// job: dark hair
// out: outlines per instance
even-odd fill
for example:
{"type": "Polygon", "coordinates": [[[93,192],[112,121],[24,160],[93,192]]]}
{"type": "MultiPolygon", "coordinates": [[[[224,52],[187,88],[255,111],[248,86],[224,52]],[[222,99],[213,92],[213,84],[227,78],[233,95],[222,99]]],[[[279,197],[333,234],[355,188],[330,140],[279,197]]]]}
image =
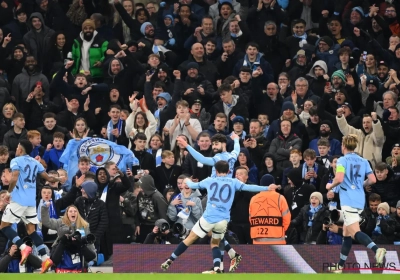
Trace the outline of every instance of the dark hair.
{"type": "Polygon", "coordinates": [[[217,162],[216,162],[214,167],[215,167],[216,172],[223,174],[227,174],[229,171],[229,165],[227,161],[221,160],[217,162]]]}
{"type": "Polygon", "coordinates": [[[87,179],[91,179],[95,180],[96,178],[96,174],[90,171],[89,171],[85,173],[85,181],[89,180],[87,179]]]}
{"type": "Polygon", "coordinates": [[[148,127],[149,123],[149,122],[145,113],[141,111],[137,112],[134,118],[134,128],[137,129],[138,129],[138,126],[136,122],[137,116],[140,115],[143,117],[145,122],[143,130],[144,129],[146,129],[148,127]]]}
{"type": "Polygon", "coordinates": [[[368,201],[371,202],[377,201],[381,201],[381,197],[380,195],[375,193],[371,193],[368,198],[368,201]]]}
{"type": "Polygon", "coordinates": [[[118,104],[114,104],[110,106],[109,111],[109,112],[114,108],[119,110],[120,112],[121,110],[121,106],[118,105],[118,104]]]}
{"type": "Polygon", "coordinates": [[[15,113],[12,118],[13,121],[19,118],[25,119],[24,115],[21,113],[15,113]]]}
{"type": "Polygon", "coordinates": [[[61,132],[55,132],[53,135],[53,141],[56,137],[57,138],[64,140],[65,139],[65,135],[61,132]]]}
{"type": "Polygon", "coordinates": [[[398,113],[399,113],[399,109],[395,106],[391,106],[386,109],[393,109],[398,113]]]}
{"type": "Polygon", "coordinates": [[[381,162],[375,165],[375,170],[381,171],[385,171],[383,170],[388,169],[388,167],[386,163],[385,162],[381,162]]]}
{"type": "MultiPolygon", "coordinates": [[[[152,135],[149,140],[148,143],[149,148],[151,148],[150,145],[150,143],[154,137],[158,137],[162,144],[163,144],[163,140],[161,135],[157,133],[156,133],[152,135]]],[[[162,149],[162,146],[161,147],[162,149]]]]}
{"type": "Polygon", "coordinates": [[[51,112],[48,112],[44,114],[43,117],[43,121],[48,118],[51,118],[56,119],[56,115],[55,114],[51,112]]]}
{"type": "Polygon", "coordinates": [[[214,142],[227,143],[227,137],[225,135],[219,133],[215,134],[211,139],[211,142],[214,143],[214,142]]]}
{"type": "Polygon", "coordinates": [[[82,162],[85,162],[90,164],[90,160],[89,157],[85,156],[81,156],[78,161],[78,164],[82,162]]]}
{"type": "MultiPolygon", "coordinates": [[[[181,153],[180,148],[177,141],[176,143],[175,141],[175,145],[172,150],[172,151],[174,154],[174,160],[175,160],[174,164],[177,164],[179,159],[180,160],[181,160],[182,164],[183,163],[185,159],[185,155],[181,158],[181,153]]],[[[182,134],[181,134],[177,136],[180,137],[185,137],[185,138],[188,144],[189,143],[189,139],[186,135],[182,134]]],[[[186,149],[187,148],[183,149],[186,150],[186,149]]]]}
{"type": "Polygon", "coordinates": [[[346,52],[349,56],[350,58],[352,51],[347,48],[343,47],[344,48],[340,48],[338,52],[338,56],[339,58],[342,54],[346,54],[346,52]]]}
{"type": "Polygon", "coordinates": [[[133,141],[140,140],[145,140],[146,142],[147,138],[146,135],[144,133],[140,133],[140,132],[136,134],[133,141]]]}
{"type": "Polygon", "coordinates": [[[19,145],[22,146],[23,150],[24,150],[25,154],[30,155],[30,153],[31,153],[33,149],[33,145],[32,144],[29,140],[23,139],[19,141],[19,145]]]}
{"type": "Polygon", "coordinates": [[[218,93],[221,94],[223,92],[227,92],[232,91],[232,87],[231,84],[225,83],[223,83],[218,89],[218,93]]]}
{"type": "Polygon", "coordinates": [[[255,47],[258,51],[259,49],[259,45],[257,43],[253,42],[250,42],[246,44],[245,49],[246,50],[250,47],[255,47]]]}
{"type": "Polygon", "coordinates": [[[222,118],[228,121],[228,119],[226,115],[225,114],[225,113],[220,112],[216,114],[215,119],[218,118],[222,118]]]}
{"type": "Polygon", "coordinates": [[[184,7],[188,7],[191,12],[192,10],[190,6],[191,5],[184,4],[180,4],[178,9],[179,11],[177,12],[180,12],[181,8],[184,7]]]}
{"type": "Polygon", "coordinates": [[[262,123],[257,119],[252,119],[251,118],[250,123],[257,123],[261,126],[259,127],[262,127],[262,123]]]}
{"type": "Polygon", "coordinates": [[[314,106],[310,108],[309,111],[310,116],[313,116],[318,115],[317,106],[314,106]]]}
{"type": "Polygon", "coordinates": [[[164,82],[160,81],[156,81],[154,84],[153,88],[162,88],[164,92],[165,90],[166,92],[166,86],[164,82]]]}
{"type": "Polygon", "coordinates": [[[198,134],[200,135],[197,136],[197,140],[198,139],[202,137],[206,137],[211,138],[210,134],[208,132],[204,131],[198,134]]]}
{"type": "Polygon", "coordinates": [[[0,145],[0,155],[2,155],[9,154],[9,150],[7,146],[3,145],[0,145]]]}

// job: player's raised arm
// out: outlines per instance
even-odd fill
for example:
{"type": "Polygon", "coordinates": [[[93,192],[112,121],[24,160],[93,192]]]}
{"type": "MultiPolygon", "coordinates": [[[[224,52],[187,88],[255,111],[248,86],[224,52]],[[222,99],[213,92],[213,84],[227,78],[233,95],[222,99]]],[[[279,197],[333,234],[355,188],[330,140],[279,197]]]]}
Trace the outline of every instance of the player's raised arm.
{"type": "Polygon", "coordinates": [[[240,144],[239,139],[240,139],[238,135],[236,133],[232,132],[231,139],[235,140],[234,141],[234,148],[232,152],[230,153],[236,157],[238,157],[240,153],[240,144]]]}
{"type": "Polygon", "coordinates": [[[185,178],[183,182],[183,184],[188,186],[189,188],[194,189],[200,189],[198,188],[204,189],[204,187],[200,186],[200,182],[192,182],[189,178],[185,178]]]}
{"type": "Polygon", "coordinates": [[[201,163],[209,166],[213,166],[214,165],[214,161],[213,159],[209,157],[205,157],[200,153],[198,152],[187,143],[184,137],[177,137],[176,140],[177,142],[187,149],[187,150],[197,161],[201,163]]]}
{"type": "Polygon", "coordinates": [[[278,186],[274,184],[270,184],[268,187],[255,185],[251,185],[245,184],[239,181],[238,179],[234,179],[235,181],[235,188],[237,191],[241,191],[258,192],[272,190],[274,190],[278,188],[278,186]]]}
{"type": "Polygon", "coordinates": [[[44,172],[40,173],[41,177],[47,181],[52,183],[56,182],[60,182],[61,180],[61,178],[60,177],[56,177],[50,176],[46,173],[48,172],[44,172]]]}

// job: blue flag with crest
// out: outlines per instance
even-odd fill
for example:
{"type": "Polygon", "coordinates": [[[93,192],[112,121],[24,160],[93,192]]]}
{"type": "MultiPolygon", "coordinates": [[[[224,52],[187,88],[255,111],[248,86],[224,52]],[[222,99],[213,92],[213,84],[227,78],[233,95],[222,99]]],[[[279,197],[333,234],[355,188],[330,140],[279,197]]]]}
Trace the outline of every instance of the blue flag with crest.
{"type": "Polygon", "coordinates": [[[78,161],[80,157],[85,156],[90,159],[91,170],[97,170],[97,168],[102,167],[109,161],[116,163],[118,167],[122,172],[126,172],[127,167],[131,168],[134,165],[138,165],[139,163],[133,152],[126,147],[102,138],[95,138],[87,137],[80,140],[70,140],[59,161],[63,163],[63,168],[68,172],[68,182],[71,183],[78,170],[78,161]]]}

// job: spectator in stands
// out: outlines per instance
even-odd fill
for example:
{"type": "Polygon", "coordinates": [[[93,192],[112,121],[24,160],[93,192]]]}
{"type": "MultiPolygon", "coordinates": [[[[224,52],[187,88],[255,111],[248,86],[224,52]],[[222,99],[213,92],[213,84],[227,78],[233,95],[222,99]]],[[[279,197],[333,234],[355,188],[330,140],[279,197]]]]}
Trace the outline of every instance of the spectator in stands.
{"type": "Polygon", "coordinates": [[[108,42],[99,35],[95,29],[95,24],[93,20],[87,18],[82,24],[82,31],[77,39],[75,39],[72,49],[72,59],[75,63],[71,73],[74,75],[78,73],[82,70],[85,71],[89,71],[90,75],[95,79],[103,78],[103,72],[102,65],[104,61],[105,55],[106,49],[107,51],[108,42]]]}
{"type": "Polygon", "coordinates": [[[293,133],[292,125],[291,121],[287,120],[282,120],[280,123],[280,131],[277,137],[272,140],[271,145],[269,149],[269,153],[274,154],[277,162],[277,167],[282,169],[290,166],[289,158],[291,149],[296,149],[300,150],[302,145],[302,140],[297,135],[293,133]]]}
{"type": "Polygon", "coordinates": [[[367,225],[370,224],[370,220],[375,221],[375,220],[378,216],[377,210],[378,206],[382,201],[380,195],[373,193],[370,192],[371,189],[370,186],[366,186],[365,189],[366,192],[369,192],[368,201],[368,207],[366,207],[363,211],[360,216],[363,218],[362,223],[359,224],[361,225],[360,229],[371,237],[373,228],[367,228],[367,225]]]}
{"type": "MultiPolygon", "coordinates": [[[[327,170],[324,165],[322,165],[316,162],[316,153],[313,149],[308,149],[304,151],[303,156],[304,162],[302,166],[302,173],[304,181],[304,182],[315,186],[316,190],[317,188],[318,190],[321,183],[322,178],[327,172],[327,170]]],[[[319,202],[322,204],[323,202],[324,201],[319,202]]]]}
{"type": "Polygon", "coordinates": [[[336,139],[332,137],[332,129],[333,125],[329,120],[325,120],[321,122],[320,121],[319,136],[311,141],[309,145],[309,148],[314,150],[315,151],[317,156],[320,156],[317,143],[321,139],[325,139],[329,141],[330,147],[329,154],[332,155],[340,155],[341,153],[341,143],[336,139]]]}
{"type": "Polygon", "coordinates": [[[390,212],[390,206],[385,202],[383,202],[378,205],[377,211],[378,215],[375,220],[373,219],[370,220],[368,225],[366,231],[372,231],[372,240],[377,244],[393,244],[395,236],[395,230],[397,225],[396,221],[389,216],[390,212]]]}
{"type": "Polygon", "coordinates": [[[385,139],[381,124],[377,117],[377,113],[373,112],[370,117],[369,115],[363,117],[363,125],[362,129],[357,129],[349,125],[344,116],[344,109],[340,107],[337,111],[337,117],[336,117],[339,128],[343,135],[356,134],[360,140],[363,144],[358,146],[355,152],[357,152],[361,155],[366,159],[369,160],[373,167],[377,164],[382,161],[382,157],[381,153],[383,145],[385,139]]]}
{"type": "Polygon", "coordinates": [[[16,157],[15,156],[15,152],[20,140],[23,139],[27,139],[27,130],[25,127],[25,118],[23,114],[21,113],[16,113],[13,117],[13,121],[14,125],[4,136],[3,144],[8,147],[10,156],[12,158],[16,157]]]}
{"type": "Polygon", "coordinates": [[[276,157],[274,154],[267,152],[263,157],[263,161],[261,164],[260,173],[259,171],[258,177],[261,178],[265,175],[267,174],[271,175],[274,179],[274,182],[279,185],[281,184],[282,180],[282,169],[277,167],[277,164],[276,157]]]}

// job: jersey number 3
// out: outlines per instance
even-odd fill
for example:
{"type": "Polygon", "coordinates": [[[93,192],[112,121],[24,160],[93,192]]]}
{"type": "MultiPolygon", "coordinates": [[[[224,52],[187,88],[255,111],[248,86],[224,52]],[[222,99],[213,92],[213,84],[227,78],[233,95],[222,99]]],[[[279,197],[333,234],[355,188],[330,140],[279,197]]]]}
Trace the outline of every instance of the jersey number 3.
{"type": "Polygon", "coordinates": [[[37,168],[38,170],[37,166],[35,166],[33,172],[31,172],[31,166],[27,165],[24,169],[24,172],[28,174],[27,176],[24,180],[24,182],[33,183],[35,183],[36,182],[37,168]]]}
{"type": "Polygon", "coordinates": [[[213,191],[212,195],[210,199],[211,201],[227,203],[230,199],[232,194],[232,191],[229,184],[224,184],[220,189],[218,183],[212,183],[210,186],[210,190],[213,191]],[[228,189],[228,193],[226,197],[223,197],[223,193],[226,188],[228,189]]]}

